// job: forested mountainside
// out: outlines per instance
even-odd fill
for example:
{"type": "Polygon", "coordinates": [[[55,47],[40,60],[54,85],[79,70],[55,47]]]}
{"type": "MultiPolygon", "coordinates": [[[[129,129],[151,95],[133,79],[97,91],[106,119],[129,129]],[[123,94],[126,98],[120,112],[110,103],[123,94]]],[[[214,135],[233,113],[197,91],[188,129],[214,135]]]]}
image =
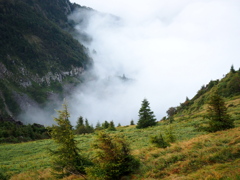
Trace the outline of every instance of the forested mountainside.
{"type": "Polygon", "coordinates": [[[0,90],[0,118],[11,116],[15,117],[29,106],[44,104],[50,96],[63,95],[66,84],[81,83],[80,75],[88,68],[92,66],[92,60],[87,54],[87,49],[81,44],[73,38],[70,32],[73,31],[74,24],[69,22],[67,16],[77,8],[84,10],[88,9],[75,4],[70,3],[69,0],[0,0],[0,90]]]}

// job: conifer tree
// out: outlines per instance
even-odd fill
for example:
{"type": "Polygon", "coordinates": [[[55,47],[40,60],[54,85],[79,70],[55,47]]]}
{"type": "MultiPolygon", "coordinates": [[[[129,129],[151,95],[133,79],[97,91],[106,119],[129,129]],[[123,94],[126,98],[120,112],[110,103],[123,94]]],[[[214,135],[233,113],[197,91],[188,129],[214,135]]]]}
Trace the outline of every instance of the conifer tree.
{"type": "Polygon", "coordinates": [[[93,158],[94,166],[92,167],[87,168],[87,172],[88,176],[91,179],[108,180],[118,180],[122,179],[122,177],[127,175],[131,173],[139,167],[139,161],[137,160],[131,155],[129,145],[123,138],[110,136],[109,134],[103,132],[99,133],[93,146],[97,151],[96,150],[96,155],[94,159],[93,158]]]}
{"type": "Polygon", "coordinates": [[[107,129],[109,127],[109,123],[110,122],[106,121],[102,124],[103,129],[107,129]]]}
{"type": "Polygon", "coordinates": [[[232,64],[230,71],[230,72],[235,73],[236,72],[233,65],[232,64]]]}
{"type": "Polygon", "coordinates": [[[131,120],[130,125],[135,125],[133,120],[131,120]]]}
{"type": "Polygon", "coordinates": [[[76,134],[81,134],[86,133],[85,129],[86,129],[84,124],[84,120],[82,116],[81,115],[78,119],[76,127],[76,134]]]}
{"type": "Polygon", "coordinates": [[[112,120],[109,124],[108,130],[112,131],[116,131],[115,125],[113,121],[112,120]]]}
{"type": "Polygon", "coordinates": [[[206,118],[210,119],[209,120],[209,130],[210,132],[214,132],[222,130],[229,129],[234,127],[234,122],[233,120],[227,112],[227,108],[224,101],[222,97],[215,92],[211,97],[209,103],[208,109],[207,110],[207,114],[206,118]]]}
{"type": "Polygon", "coordinates": [[[68,111],[67,106],[66,104],[63,104],[63,110],[59,110],[58,113],[59,114],[58,118],[54,118],[57,124],[49,128],[49,133],[52,139],[56,142],[58,146],[56,150],[50,150],[50,154],[52,155],[52,167],[55,172],[54,173],[56,176],[61,178],[65,176],[67,176],[71,174],[79,175],[83,176],[85,173],[85,166],[89,164],[89,162],[79,154],[79,149],[77,148],[77,144],[74,138],[73,128],[69,120],[70,115],[68,111]]]}
{"type": "Polygon", "coordinates": [[[82,116],[81,115],[78,119],[76,128],[80,126],[84,125],[84,121],[82,116]]]}
{"type": "Polygon", "coordinates": [[[84,117],[80,116],[77,123],[76,128],[76,134],[77,134],[93,133],[94,132],[94,128],[93,127],[89,125],[88,119],[85,119],[85,125],[84,122],[83,118],[84,117]]]}
{"type": "Polygon", "coordinates": [[[139,120],[137,124],[136,128],[145,128],[147,127],[156,125],[156,121],[155,116],[153,112],[150,108],[149,103],[146,98],[142,101],[142,105],[139,111],[139,120]]]}
{"type": "Polygon", "coordinates": [[[87,133],[93,133],[94,131],[94,129],[92,125],[89,125],[88,119],[85,119],[85,126],[87,133]]]}
{"type": "Polygon", "coordinates": [[[102,128],[100,122],[98,121],[95,127],[95,130],[101,130],[102,128]]]}

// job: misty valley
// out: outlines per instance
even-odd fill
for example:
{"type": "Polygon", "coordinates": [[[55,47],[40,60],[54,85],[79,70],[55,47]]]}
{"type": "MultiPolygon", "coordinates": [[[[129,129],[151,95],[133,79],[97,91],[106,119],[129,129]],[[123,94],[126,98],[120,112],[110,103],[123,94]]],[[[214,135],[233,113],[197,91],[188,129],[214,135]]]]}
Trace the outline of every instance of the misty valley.
{"type": "Polygon", "coordinates": [[[240,26],[239,2],[232,0],[163,1],[147,0],[140,1],[74,0],[0,0],[0,172],[0,180],[53,180],[57,179],[68,180],[124,180],[177,179],[190,180],[194,179],[209,180],[240,180],[240,73],[239,54],[240,38],[238,30],[240,26]]]}

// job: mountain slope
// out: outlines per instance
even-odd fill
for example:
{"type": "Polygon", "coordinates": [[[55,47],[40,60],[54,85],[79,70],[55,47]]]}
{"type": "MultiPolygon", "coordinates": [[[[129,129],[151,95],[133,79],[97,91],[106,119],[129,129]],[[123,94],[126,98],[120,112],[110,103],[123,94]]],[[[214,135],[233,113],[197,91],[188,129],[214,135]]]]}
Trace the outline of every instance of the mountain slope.
{"type": "Polygon", "coordinates": [[[42,105],[52,94],[64,94],[64,84],[71,82],[80,83],[79,77],[87,68],[91,66],[92,62],[91,58],[87,54],[87,49],[71,36],[67,30],[71,30],[72,24],[67,21],[67,16],[76,8],[84,8],[78,5],[69,3],[69,0],[55,0],[51,1],[45,0],[0,0],[0,63],[0,116],[5,117],[10,115],[15,117],[29,106],[42,105]]]}
{"type": "MultiPolygon", "coordinates": [[[[117,135],[123,137],[129,142],[132,153],[135,157],[139,159],[141,164],[140,169],[126,179],[128,179],[205,179],[230,179],[237,180],[240,176],[240,120],[240,96],[236,94],[225,97],[226,103],[228,106],[229,113],[235,120],[235,128],[213,133],[203,131],[198,127],[208,122],[203,117],[205,110],[208,97],[212,92],[217,90],[226,93],[228,88],[222,88],[221,84],[226,82],[226,86],[237,76],[239,71],[227,73],[226,77],[220,80],[206,92],[201,94],[188,108],[182,109],[174,115],[174,120],[171,124],[168,120],[161,121],[155,126],[143,129],[137,129],[135,125],[130,126],[118,127],[116,131],[105,130],[113,136],[117,135]],[[170,129],[176,138],[176,142],[170,144],[172,145],[164,149],[153,146],[150,142],[150,137],[162,134],[164,139],[167,139],[170,129]],[[199,106],[196,100],[204,97],[201,95],[206,95],[206,102],[199,106]]],[[[5,144],[0,147],[0,176],[2,167],[3,176],[12,175],[12,179],[54,179],[50,172],[51,164],[47,148],[55,148],[56,144],[52,143],[52,140],[42,140],[40,141],[16,144],[5,144]]],[[[83,155],[90,158],[94,158],[94,151],[91,147],[91,144],[95,138],[95,133],[91,134],[77,135],[76,139],[83,155]]],[[[64,179],[79,179],[79,176],[72,176],[64,179]]]]}
{"type": "Polygon", "coordinates": [[[225,77],[220,80],[219,79],[215,80],[211,80],[206,86],[204,84],[201,88],[192,99],[190,99],[186,98],[186,101],[182,103],[178,106],[176,108],[175,116],[181,116],[181,114],[192,114],[196,113],[200,111],[204,111],[206,105],[210,97],[213,92],[216,92],[223,97],[228,101],[237,97],[240,95],[240,70],[237,71],[232,67],[229,73],[225,75],[225,77]]]}

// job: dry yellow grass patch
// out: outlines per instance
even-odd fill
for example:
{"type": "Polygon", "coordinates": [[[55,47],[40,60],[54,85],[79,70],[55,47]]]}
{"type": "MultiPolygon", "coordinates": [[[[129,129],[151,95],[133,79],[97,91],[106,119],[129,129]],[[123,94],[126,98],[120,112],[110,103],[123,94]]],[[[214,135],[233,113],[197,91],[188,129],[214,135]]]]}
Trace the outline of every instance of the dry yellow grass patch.
{"type": "Polygon", "coordinates": [[[142,160],[143,166],[141,171],[144,172],[143,176],[148,179],[203,179],[218,179],[226,177],[230,177],[235,178],[239,174],[240,176],[240,127],[232,129],[218,132],[200,136],[192,139],[188,141],[180,142],[174,144],[170,147],[165,149],[154,149],[148,152],[144,151],[145,156],[142,160]],[[229,175],[234,174],[231,176],[229,175]]]}

